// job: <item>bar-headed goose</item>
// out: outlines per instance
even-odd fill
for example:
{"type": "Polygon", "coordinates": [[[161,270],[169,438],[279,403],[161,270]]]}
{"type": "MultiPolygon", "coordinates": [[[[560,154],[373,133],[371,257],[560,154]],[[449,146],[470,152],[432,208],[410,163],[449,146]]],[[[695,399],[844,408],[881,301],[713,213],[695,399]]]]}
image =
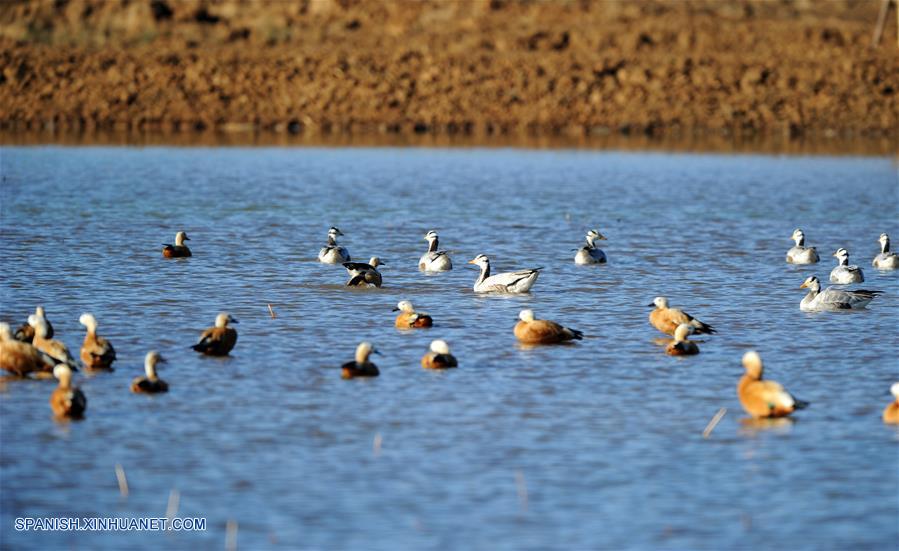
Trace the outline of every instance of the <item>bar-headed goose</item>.
{"type": "Polygon", "coordinates": [[[371,257],[370,263],[348,262],[342,263],[350,277],[345,286],[356,286],[363,287],[374,286],[380,288],[382,284],[382,277],[380,273],[377,269],[378,266],[387,264],[376,257],[371,257]]]}
{"type": "Polygon", "coordinates": [[[87,404],[86,398],[80,389],[71,385],[72,371],[70,367],[64,364],[60,364],[55,367],[53,373],[60,383],[50,396],[49,402],[52,410],[56,417],[61,418],[71,418],[75,419],[83,417],[87,404]]]}
{"type": "Polygon", "coordinates": [[[404,300],[399,302],[393,310],[401,313],[395,318],[395,327],[402,329],[430,327],[434,324],[431,316],[422,312],[416,312],[411,302],[407,300],[404,300]]]}
{"type": "Polygon", "coordinates": [[[700,352],[699,348],[694,342],[687,340],[688,335],[694,332],[693,326],[682,322],[676,329],[674,333],[674,339],[667,345],[665,350],[667,354],[676,356],[683,355],[694,355],[700,352]]]}
{"type": "Polygon", "coordinates": [[[520,342],[526,344],[551,344],[560,343],[572,340],[580,340],[584,337],[581,331],[565,327],[555,322],[548,320],[536,319],[533,310],[525,309],[520,312],[519,317],[520,321],[514,326],[513,333],[520,342]]]}
{"type": "Polygon", "coordinates": [[[374,349],[371,343],[367,342],[362,342],[356,348],[354,361],[344,363],[341,367],[341,377],[344,379],[350,379],[358,377],[375,377],[379,375],[379,370],[377,366],[369,360],[371,354],[381,354],[378,350],[374,349]]]}
{"type": "Polygon", "coordinates": [[[164,247],[162,251],[165,258],[176,258],[191,257],[192,255],[190,249],[183,243],[190,239],[183,230],[176,233],[175,244],[163,244],[164,247]]]}
{"type": "Polygon", "coordinates": [[[85,366],[90,369],[111,369],[111,364],[116,360],[116,353],[110,342],[105,338],[98,335],[97,330],[98,323],[93,315],[89,313],[85,313],[80,316],[79,322],[86,327],[87,331],[81,348],[80,355],[82,361],[85,366]]]}
{"type": "Polygon", "coordinates": [[[879,242],[881,246],[881,253],[876,256],[873,260],[872,265],[877,268],[883,270],[894,270],[899,268],[899,254],[890,251],[890,240],[888,234],[882,233],[879,238],[879,242]]]}
{"type": "Polygon", "coordinates": [[[6,323],[0,323],[0,368],[20,377],[24,377],[31,373],[43,374],[50,375],[58,362],[29,343],[19,341],[13,338],[11,327],[6,323]]]}
{"type": "Polygon", "coordinates": [[[217,356],[225,356],[233,349],[236,343],[238,335],[235,329],[227,325],[230,323],[237,323],[239,322],[228,314],[223,312],[217,315],[214,326],[205,330],[201,335],[198,342],[191,347],[196,351],[206,355],[217,356]]]}
{"type": "Polygon", "coordinates": [[[164,381],[158,378],[156,371],[156,367],[158,363],[164,363],[168,362],[157,351],[149,351],[145,358],[145,376],[138,377],[133,380],[130,387],[131,392],[136,393],[162,393],[168,391],[168,384],[164,381]]]}
{"type": "Polygon", "coordinates": [[[832,255],[837,258],[838,264],[830,273],[830,283],[843,284],[859,283],[864,281],[864,276],[861,269],[857,266],[853,265],[849,265],[849,251],[844,248],[840,248],[832,255]]]}
{"type": "Polygon", "coordinates": [[[737,386],[737,395],[742,406],[747,413],[756,418],[783,417],[808,406],[808,402],[797,399],[788,392],[777,382],[763,379],[763,367],[761,358],[755,351],[749,351],[744,354],[742,361],[745,371],[737,386]]]}
{"type": "Polygon", "coordinates": [[[800,307],[801,311],[832,311],[862,309],[883,291],[859,290],[845,290],[829,287],[822,291],[820,283],[817,277],[810,275],[799,288],[808,288],[810,292],[801,300],[800,307]]]}
{"type": "Polygon", "coordinates": [[[656,297],[652,303],[647,305],[655,309],[649,314],[649,320],[651,325],[663,333],[673,336],[678,326],[682,324],[686,324],[691,326],[696,334],[713,334],[717,331],[709,325],[698,320],[681,310],[668,307],[668,302],[666,297],[656,297]]]}
{"type": "Polygon", "coordinates": [[[439,369],[456,368],[458,365],[456,358],[450,352],[448,344],[442,340],[435,340],[430,343],[429,351],[422,357],[421,362],[422,367],[426,369],[439,369]]]}
{"type": "Polygon", "coordinates": [[[490,259],[482,253],[467,263],[477,265],[480,269],[480,274],[473,287],[474,291],[480,293],[527,293],[535,282],[542,267],[514,272],[502,273],[490,276],[490,259]]]}
{"type": "Polygon", "coordinates": [[[819,257],[815,247],[804,247],[805,237],[804,232],[797,227],[790,238],[794,240],[795,245],[787,251],[786,258],[786,263],[799,264],[810,264],[819,262],[819,257]]]}
{"type": "Polygon", "coordinates": [[[346,248],[338,245],[336,237],[345,235],[336,227],[331,227],[328,232],[328,238],[327,245],[320,249],[318,256],[319,262],[330,264],[335,264],[347,262],[352,260],[346,248]]]}
{"type": "Polygon", "coordinates": [[[424,238],[429,244],[428,251],[422,255],[419,261],[419,268],[421,271],[434,272],[440,272],[452,270],[452,262],[446,251],[438,250],[439,237],[436,231],[432,230],[426,234],[424,238]]]}
{"type": "Polygon", "coordinates": [[[596,229],[591,229],[586,235],[586,244],[577,250],[575,257],[575,263],[579,265],[598,264],[606,263],[607,259],[605,253],[595,245],[595,240],[606,240],[606,237],[600,234],[596,229]]]}

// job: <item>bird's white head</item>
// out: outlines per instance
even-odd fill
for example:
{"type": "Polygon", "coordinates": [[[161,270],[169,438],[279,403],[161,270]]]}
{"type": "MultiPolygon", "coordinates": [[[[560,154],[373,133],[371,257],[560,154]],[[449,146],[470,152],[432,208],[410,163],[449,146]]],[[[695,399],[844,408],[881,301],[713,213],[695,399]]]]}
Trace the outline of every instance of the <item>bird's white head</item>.
{"type": "Polygon", "coordinates": [[[380,257],[374,256],[370,258],[369,265],[370,265],[375,268],[381,265],[385,264],[386,263],[379,258],[380,257]]]}
{"type": "Polygon", "coordinates": [[[39,305],[35,309],[35,314],[40,317],[45,317],[45,312],[44,307],[39,305]]]}
{"type": "Polygon", "coordinates": [[[814,292],[820,291],[820,282],[816,276],[809,276],[802,284],[799,289],[807,288],[814,292]]]}
{"type": "Polygon", "coordinates": [[[535,317],[533,310],[529,309],[525,309],[520,311],[519,316],[520,320],[526,322],[530,322],[534,321],[535,317]]]}
{"type": "Polygon", "coordinates": [[[801,246],[803,244],[805,237],[804,233],[801,229],[797,228],[793,232],[791,237],[797,246],[801,246]]]}
{"type": "Polygon", "coordinates": [[[586,239],[590,241],[597,240],[606,240],[607,238],[603,235],[596,229],[590,229],[586,235],[586,239]]]}
{"type": "Polygon", "coordinates": [[[448,345],[445,341],[441,340],[433,340],[430,345],[430,350],[435,353],[447,355],[451,353],[448,345]]]}
{"type": "Polygon", "coordinates": [[[424,240],[429,241],[434,241],[432,240],[438,239],[438,234],[436,231],[432,230],[425,235],[424,240]]]}
{"type": "Polygon", "coordinates": [[[94,316],[90,313],[83,313],[79,319],[79,323],[87,328],[89,333],[95,333],[98,325],[97,321],[94,316]]]}
{"type": "Polygon", "coordinates": [[[479,266],[484,267],[489,265],[489,258],[483,254],[479,254],[473,259],[468,262],[470,264],[474,264],[479,266]]]}
{"type": "Polygon", "coordinates": [[[668,308],[668,301],[666,297],[661,296],[654,298],[652,305],[660,309],[664,309],[668,308]]]}
{"type": "Polygon", "coordinates": [[[742,363],[747,373],[751,376],[758,378],[760,378],[763,370],[763,364],[759,354],[755,351],[747,351],[742,358],[742,363]]]}
{"type": "Polygon", "coordinates": [[[215,327],[220,328],[225,327],[230,323],[238,323],[238,321],[229,314],[225,312],[221,312],[223,313],[218,314],[215,321],[215,327]]]}
{"type": "Polygon", "coordinates": [[[30,314],[28,318],[28,324],[33,327],[37,336],[41,338],[45,338],[48,333],[48,327],[46,321],[42,318],[34,314],[30,314]]]}
{"type": "Polygon", "coordinates": [[[398,303],[395,310],[404,312],[405,313],[410,313],[414,312],[413,304],[407,300],[403,300],[398,303]]]}
{"type": "Polygon", "coordinates": [[[890,390],[893,396],[899,400],[899,382],[897,382],[892,385],[890,390]]]}
{"type": "Polygon", "coordinates": [[[379,353],[373,346],[371,343],[366,341],[367,342],[361,342],[357,347],[355,353],[355,361],[358,363],[366,363],[372,353],[379,353]]]}
{"type": "Polygon", "coordinates": [[[336,227],[331,227],[328,232],[328,236],[334,238],[338,236],[343,236],[344,234],[336,227]]]}
{"type": "Polygon", "coordinates": [[[180,231],[176,233],[175,244],[177,246],[182,246],[184,245],[184,241],[190,240],[190,239],[184,231],[180,231]]]}

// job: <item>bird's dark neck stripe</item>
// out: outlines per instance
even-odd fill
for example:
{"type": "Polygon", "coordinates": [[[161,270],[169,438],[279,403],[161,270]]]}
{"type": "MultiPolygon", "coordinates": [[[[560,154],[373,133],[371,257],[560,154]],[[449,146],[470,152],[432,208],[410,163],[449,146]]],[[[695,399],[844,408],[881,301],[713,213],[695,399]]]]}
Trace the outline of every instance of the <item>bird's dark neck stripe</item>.
{"type": "Polygon", "coordinates": [[[438,241],[439,241],[438,237],[434,237],[430,242],[428,252],[436,252],[438,247],[438,241]]]}
{"type": "Polygon", "coordinates": [[[481,267],[481,274],[479,279],[479,283],[490,277],[490,267],[489,262],[485,262],[481,267]]]}

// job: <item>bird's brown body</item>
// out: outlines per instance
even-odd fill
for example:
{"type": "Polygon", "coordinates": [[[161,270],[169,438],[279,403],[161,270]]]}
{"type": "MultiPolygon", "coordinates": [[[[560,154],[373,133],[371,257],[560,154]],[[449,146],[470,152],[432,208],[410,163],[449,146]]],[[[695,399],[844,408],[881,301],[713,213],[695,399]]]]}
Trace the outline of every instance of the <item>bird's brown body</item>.
{"type": "Polygon", "coordinates": [[[403,329],[433,327],[433,320],[431,316],[426,314],[413,312],[401,312],[396,318],[395,323],[395,327],[403,329]]]}
{"type": "Polygon", "coordinates": [[[899,424],[899,398],[888,405],[884,410],[882,416],[884,423],[889,424],[899,424]]]}
{"type": "Polygon", "coordinates": [[[450,354],[442,354],[430,351],[421,358],[421,366],[426,369],[439,369],[456,368],[458,365],[456,358],[450,354]]]}
{"type": "Polygon", "coordinates": [[[673,335],[675,331],[680,324],[687,324],[694,328],[694,333],[701,334],[710,334],[716,332],[710,326],[697,320],[681,310],[672,308],[657,308],[650,313],[649,318],[651,325],[663,333],[669,335],[673,335]]]}
{"type": "Polygon", "coordinates": [[[341,366],[341,377],[344,379],[350,379],[360,377],[374,377],[379,376],[379,369],[374,363],[366,361],[361,363],[356,361],[352,361],[346,363],[341,366]]]}
{"type": "Polygon", "coordinates": [[[560,343],[576,339],[580,340],[582,336],[581,332],[565,327],[553,321],[536,319],[532,321],[519,321],[515,326],[513,331],[516,338],[521,342],[525,344],[549,344],[560,343]]]}
{"type": "Polygon", "coordinates": [[[111,369],[112,364],[116,358],[116,353],[113,347],[109,341],[103,337],[99,336],[94,332],[88,331],[83,342],[80,353],[80,357],[85,367],[92,369],[111,369]]]}
{"type": "Polygon", "coordinates": [[[57,362],[36,348],[31,344],[10,339],[0,341],[0,368],[18,376],[23,377],[31,373],[51,374],[57,362]]]}
{"type": "Polygon", "coordinates": [[[58,418],[82,418],[86,409],[87,401],[85,396],[79,388],[71,386],[69,377],[61,378],[59,385],[53,392],[50,397],[49,402],[54,415],[58,418]]]}
{"type": "Polygon", "coordinates": [[[206,355],[217,356],[224,356],[229,354],[236,344],[237,338],[237,331],[230,327],[214,327],[206,329],[201,335],[199,342],[193,346],[193,349],[206,355]]]}

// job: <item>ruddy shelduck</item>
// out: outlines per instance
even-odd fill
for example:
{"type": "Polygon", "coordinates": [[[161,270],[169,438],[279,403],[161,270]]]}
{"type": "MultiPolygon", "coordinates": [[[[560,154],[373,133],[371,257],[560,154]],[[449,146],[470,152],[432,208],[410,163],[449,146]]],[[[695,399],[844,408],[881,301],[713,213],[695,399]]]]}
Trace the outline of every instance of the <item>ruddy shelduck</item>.
{"type": "Polygon", "coordinates": [[[48,355],[59,363],[64,363],[77,371],[77,365],[76,361],[65,344],[58,340],[51,339],[47,337],[48,331],[46,320],[33,314],[29,316],[29,323],[36,330],[32,342],[33,346],[42,352],[48,355]]]}
{"type": "Polygon", "coordinates": [[[223,312],[217,315],[214,327],[209,328],[202,332],[198,342],[191,347],[196,351],[211,356],[226,356],[233,349],[237,341],[237,332],[234,328],[229,327],[229,323],[237,323],[239,322],[227,313],[223,312]]]}
{"type": "Polygon", "coordinates": [[[535,319],[534,312],[528,308],[520,312],[519,316],[520,320],[514,327],[514,336],[523,344],[551,344],[560,343],[572,340],[580,340],[584,337],[581,331],[565,327],[555,322],[548,320],[535,319]]]}
{"type": "Polygon", "coordinates": [[[192,255],[190,249],[183,243],[190,239],[183,230],[176,233],[175,244],[163,244],[164,247],[162,251],[165,258],[176,258],[191,257],[192,255]]]}
{"type": "Polygon", "coordinates": [[[894,397],[894,400],[884,409],[882,417],[885,424],[899,424],[899,381],[891,386],[890,391],[894,397]]]}
{"type": "MultiPolygon", "coordinates": [[[[14,334],[15,339],[23,342],[32,343],[34,335],[34,328],[26,321],[14,334]]],[[[47,337],[52,338],[54,334],[53,325],[47,320],[43,306],[37,306],[34,315],[38,317],[43,318],[47,325],[47,337]]]]}
{"type": "Polygon", "coordinates": [[[411,302],[407,300],[404,300],[399,302],[393,310],[401,313],[395,318],[395,327],[402,329],[419,328],[430,327],[434,324],[431,316],[422,312],[416,312],[411,302]]]}
{"type": "Polygon", "coordinates": [[[744,354],[742,361],[745,371],[737,386],[737,395],[742,406],[747,413],[756,418],[771,418],[788,416],[796,410],[809,406],[808,402],[797,399],[788,392],[777,382],[763,379],[763,365],[759,354],[754,351],[749,351],[744,354]]]}
{"type": "Polygon", "coordinates": [[[50,374],[58,362],[29,343],[18,341],[13,338],[10,325],[0,322],[0,368],[20,377],[24,377],[31,373],[37,373],[50,374]]]}
{"type": "Polygon", "coordinates": [[[60,364],[54,368],[53,373],[59,382],[57,387],[50,396],[49,402],[54,415],[58,418],[81,418],[86,410],[87,402],[86,398],[80,389],[71,385],[72,371],[70,367],[64,364],[60,364]]]}
{"type": "Polygon", "coordinates": [[[341,367],[341,377],[344,379],[350,379],[358,377],[375,377],[379,375],[379,370],[377,366],[370,361],[371,354],[381,354],[368,342],[362,342],[357,347],[355,353],[355,360],[350,362],[344,363],[341,367]]]}
{"type": "Polygon", "coordinates": [[[166,363],[167,361],[156,351],[149,351],[145,358],[145,376],[138,377],[133,380],[130,387],[131,392],[136,393],[162,393],[168,391],[168,384],[157,377],[156,367],[158,363],[166,363]]]}
{"type": "Polygon", "coordinates": [[[676,329],[674,333],[674,339],[667,345],[665,350],[668,355],[678,356],[685,355],[694,355],[700,352],[699,347],[693,342],[686,339],[694,331],[693,327],[687,324],[680,324],[676,329]]]}
{"type": "Polygon", "coordinates": [[[713,334],[717,332],[710,326],[696,319],[679,309],[669,308],[667,298],[663,297],[656,297],[652,303],[647,305],[655,309],[649,314],[649,320],[652,326],[663,333],[673,336],[675,331],[679,325],[684,324],[690,325],[694,330],[694,334],[713,334]]]}
{"type": "Polygon", "coordinates": [[[450,352],[448,344],[442,340],[433,340],[430,345],[429,351],[422,357],[421,362],[422,367],[426,369],[439,369],[456,368],[458,365],[456,358],[450,352]]]}
{"type": "Polygon", "coordinates": [[[93,315],[89,313],[84,313],[79,317],[79,322],[86,327],[86,334],[80,352],[80,356],[84,366],[90,369],[111,369],[112,364],[116,358],[116,353],[110,342],[105,338],[97,334],[97,321],[93,315]]]}

